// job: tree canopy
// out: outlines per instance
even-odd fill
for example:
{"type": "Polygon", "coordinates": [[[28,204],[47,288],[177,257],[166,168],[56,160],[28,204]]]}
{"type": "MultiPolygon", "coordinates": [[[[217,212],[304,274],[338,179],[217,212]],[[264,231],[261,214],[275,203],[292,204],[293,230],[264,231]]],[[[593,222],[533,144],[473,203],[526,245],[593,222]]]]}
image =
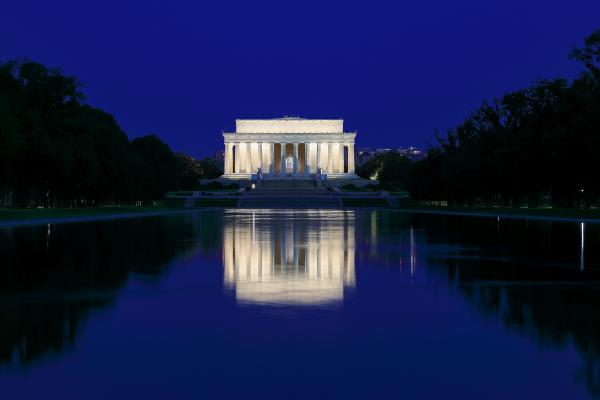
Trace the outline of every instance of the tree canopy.
{"type": "MultiPolygon", "coordinates": [[[[106,204],[134,204],[147,203],[163,197],[166,191],[181,185],[181,165],[169,147],[154,135],[138,138],[130,142],[113,117],[103,111],[85,104],[80,84],[75,78],[63,75],[60,70],[48,68],[38,63],[26,60],[18,62],[14,61],[0,62],[0,203],[24,206],[84,206],[106,204]]],[[[191,186],[191,180],[201,178],[199,173],[194,179],[193,172],[186,176],[186,185],[191,186]]]]}
{"type": "Polygon", "coordinates": [[[587,206],[598,202],[600,195],[600,183],[596,163],[600,156],[600,29],[585,39],[584,46],[573,50],[570,57],[581,62],[585,69],[581,74],[571,81],[562,78],[540,81],[528,88],[510,93],[492,102],[486,102],[457,127],[437,137],[437,145],[429,149],[427,158],[414,164],[411,172],[410,190],[413,197],[424,200],[444,200],[457,205],[492,205],[519,206],[525,204],[536,207],[542,203],[560,207],[587,206]]]}
{"type": "Polygon", "coordinates": [[[406,190],[408,185],[412,165],[412,161],[404,156],[394,151],[378,154],[373,158],[357,168],[357,175],[366,179],[375,179],[379,181],[382,188],[390,190],[406,190]]]}

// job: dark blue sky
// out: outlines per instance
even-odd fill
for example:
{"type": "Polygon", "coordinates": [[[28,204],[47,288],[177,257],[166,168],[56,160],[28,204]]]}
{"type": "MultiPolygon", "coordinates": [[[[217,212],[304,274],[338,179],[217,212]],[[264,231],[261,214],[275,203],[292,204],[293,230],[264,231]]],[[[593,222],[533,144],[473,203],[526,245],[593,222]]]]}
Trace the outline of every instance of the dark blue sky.
{"type": "Polygon", "coordinates": [[[424,146],[431,140],[433,131],[451,128],[483,101],[523,87],[540,78],[575,75],[581,68],[567,57],[569,50],[600,25],[600,0],[409,1],[402,2],[252,1],[150,1],[130,2],[106,0],[101,2],[21,0],[3,3],[0,13],[0,59],[27,57],[79,77],[90,104],[113,114],[131,138],[155,132],[175,149],[196,156],[208,155],[222,147],[221,129],[232,129],[236,118],[299,115],[305,117],[344,117],[347,130],[358,130],[358,146],[424,146]]]}

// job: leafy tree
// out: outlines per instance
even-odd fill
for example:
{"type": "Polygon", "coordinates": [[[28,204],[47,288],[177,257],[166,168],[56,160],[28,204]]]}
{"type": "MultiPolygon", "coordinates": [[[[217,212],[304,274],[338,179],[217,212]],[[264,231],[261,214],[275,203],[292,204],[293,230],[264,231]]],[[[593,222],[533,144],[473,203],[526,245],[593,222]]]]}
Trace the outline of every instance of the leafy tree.
{"type": "Polygon", "coordinates": [[[137,151],[144,163],[144,169],[147,173],[143,174],[143,191],[146,201],[162,197],[169,189],[174,189],[177,181],[177,175],[178,163],[176,158],[168,146],[155,135],[149,135],[135,139],[131,143],[132,147],[137,151]]]}
{"type": "Polygon", "coordinates": [[[381,155],[381,166],[378,173],[378,178],[382,187],[389,190],[404,190],[408,188],[409,176],[410,170],[412,166],[412,161],[396,152],[390,152],[381,155]]]}
{"type": "Polygon", "coordinates": [[[178,164],[179,177],[178,178],[178,184],[177,188],[183,190],[192,190],[197,188],[200,180],[202,176],[202,172],[196,160],[189,156],[182,153],[177,153],[176,156],[178,164]]]}
{"type": "Polygon", "coordinates": [[[381,167],[381,159],[377,157],[373,157],[356,168],[356,174],[360,177],[366,179],[377,179],[379,170],[381,167]]]}
{"type": "Polygon", "coordinates": [[[376,156],[362,165],[357,170],[357,174],[366,179],[376,179],[380,181],[380,187],[390,190],[404,190],[408,188],[410,176],[410,172],[412,165],[412,161],[396,152],[391,151],[386,153],[376,155],[376,156]]]}
{"type": "Polygon", "coordinates": [[[130,143],[126,135],[111,115],[84,104],[84,98],[77,79],[63,75],[59,69],[50,69],[38,63],[26,60],[18,61],[0,62],[0,204],[16,204],[24,207],[31,206],[60,207],[73,206],[77,207],[104,204],[138,204],[161,198],[167,190],[177,186],[181,167],[169,147],[153,135],[137,139],[130,143]]]}
{"type": "Polygon", "coordinates": [[[600,201],[600,183],[596,161],[600,156],[600,29],[585,39],[584,47],[572,51],[571,57],[582,62],[587,69],[571,81],[560,79],[540,81],[528,88],[510,93],[491,103],[485,103],[457,127],[437,137],[438,145],[429,150],[427,158],[416,163],[410,172],[410,190],[413,197],[425,200],[447,200],[450,204],[467,205],[539,206],[544,204],[559,207],[587,207],[600,201]]]}
{"type": "Polygon", "coordinates": [[[223,169],[214,158],[205,158],[199,162],[199,168],[201,175],[202,179],[212,179],[217,178],[223,174],[223,169]]]}
{"type": "Polygon", "coordinates": [[[593,74],[596,79],[600,81],[600,29],[596,30],[584,40],[584,46],[581,48],[575,48],[571,53],[571,58],[572,58],[581,62],[585,65],[589,72],[593,74]]]}

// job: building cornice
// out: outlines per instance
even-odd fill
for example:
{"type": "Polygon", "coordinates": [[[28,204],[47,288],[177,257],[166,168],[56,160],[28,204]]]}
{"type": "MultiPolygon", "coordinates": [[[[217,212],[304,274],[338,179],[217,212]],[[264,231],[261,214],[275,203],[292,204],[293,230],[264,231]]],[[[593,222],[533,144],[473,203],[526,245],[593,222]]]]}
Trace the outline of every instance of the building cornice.
{"type": "Polygon", "coordinates": [[[272,142],[277,143],[282,142],[286,142],[290,143],[295,142],[354,142],[357,132],[331,133],[250,133],[244,133],[224,132],[223,135],[225,142],[272,142]]]}

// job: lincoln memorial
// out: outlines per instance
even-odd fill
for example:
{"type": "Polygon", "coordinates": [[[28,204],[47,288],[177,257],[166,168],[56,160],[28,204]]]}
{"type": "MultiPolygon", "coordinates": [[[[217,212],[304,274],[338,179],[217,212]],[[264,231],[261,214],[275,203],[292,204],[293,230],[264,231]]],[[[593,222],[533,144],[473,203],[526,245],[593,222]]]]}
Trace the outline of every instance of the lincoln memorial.
{"type": "Polygon", "coordinates": [[[263,179],[304,179],[315,177],[317,173],[325,175],[329,178],[357,178],[355,172],[354,147],[356,132],[344,132],[343,119],[307,119],[295,117],[286,117],[271,119],[236,119],[236,132],[224,132],[225,155],[224,160],[224,174],[222,178],[229,179],[249,179],[258,172],[263,179]]]}

